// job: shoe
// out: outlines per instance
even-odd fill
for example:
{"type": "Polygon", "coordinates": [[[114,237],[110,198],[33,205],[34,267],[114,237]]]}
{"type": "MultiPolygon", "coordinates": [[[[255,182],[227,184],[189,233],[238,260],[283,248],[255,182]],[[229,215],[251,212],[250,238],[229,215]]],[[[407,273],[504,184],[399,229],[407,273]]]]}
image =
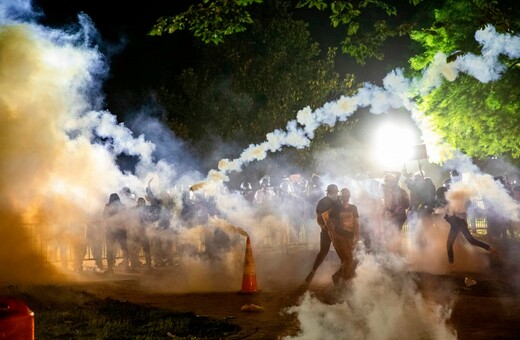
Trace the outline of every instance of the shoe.
{"type": "Polygon", "coordinates": [[[307,276],[305,279],[305,282],[308,284],[310,284],[311,280],[312,281],[315,274],[315,270],[312,270],[307,276]]]}
{"type": "Polygon", "coordinates": [[[107,270],[102,273],[106,275],[110,275],[114,274],[114,272],[112,268],[108,268],[107,270]]]}

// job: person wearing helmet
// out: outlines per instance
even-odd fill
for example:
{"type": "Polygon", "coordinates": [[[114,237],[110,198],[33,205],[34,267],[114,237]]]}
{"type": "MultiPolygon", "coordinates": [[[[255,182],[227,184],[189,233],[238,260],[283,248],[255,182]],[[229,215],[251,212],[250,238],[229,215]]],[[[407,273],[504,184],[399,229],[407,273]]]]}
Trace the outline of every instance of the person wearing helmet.
{"type": "Polygon", "coordinates": [[[461,181],[461,177],[458,171],[454,169],[450,171],[449,176],[444,182],[444,186],[448,189],[450,189],[450,186],[454,183],[461,181]]]}
{"type": "Polygon", "coordinates": [[[314,208],[319,200],[322,196],[324,184],[321,178],[319,175],[313,174],[310,179],[305,190],[306,197],[309,204],[312,204],[313,208],[314,208]]]}
{"type": "Polygon", "coordinates": [[[250,182],[242,182],[240,185],[240,192],[246,201],[250,203],[251,205],[253,202],[255,193],[250,182]]]}
{"type": "Polygon", "coordinates": [[[152,270],[151,245],[150,240],[147,233],[147,229],[150,223],[151,223],[155,220],[150,212],[150,206],[146,206],[146,200],[142,197],[138,197],[136,206],[131,208],[131,223],[129,223],[128,234],[128,242],[130,266],[131,271],[137,269],[141,264],[139,257],[140,250],[142,249],[145,256],[145,263],[148,270],[152,270]]]}
{"type": "Polygon", "coordinates": [[[255,192],[254,199],[254,204],[263,208],[269,210],[269,206],[275,196],[275,192],[270,185],[270,177],[266,175],[259,181],[261,187],[255,192]]]}
{"type": "Polygon", "coordinates": [[[435,199],[436,189],[430,177],[424,177],[424,173],[421,171],[416,173],[412,176],[406,172],[403,173],[406,177],[404,181],[409,192],[409,197],[410,205],[407,212],[407,223],[410,236],[414,236],[420,241],[423,230],[428,225],[433,209],[433,203],[435,199]]]}
{"type": "Polygon", "coordinates": [[[317,254],[311,270],[304,280],[308,285],[312,280],[318,267],[322,264],[325,258],[330,251],[331,241],[327,227],[323,218],[323,214],[331,209],[338,200],[338,195],[339,189],[336,184],[331,184],[327,186],[326,192],[326,196],[320,199],[317,204],[315,209],[316,213],[316,218],[317,222],[321,229],[320,234],[320,248],[318,254],[317,254]]]}
{"type": "Polygon", "coordinates": [[[122,251],[123,259],[122,265],[127,266],[128,264],[128,248],[127,244],[126,215],[126,208],[121,202],[119,195],[116,193],[112,193],[107,204],[104,206],[103,217],[105,223],[106,233],[107,268],[106,274],[112,274],[116,262],[115,249],[115,243],[118,242],[122,251]]]}

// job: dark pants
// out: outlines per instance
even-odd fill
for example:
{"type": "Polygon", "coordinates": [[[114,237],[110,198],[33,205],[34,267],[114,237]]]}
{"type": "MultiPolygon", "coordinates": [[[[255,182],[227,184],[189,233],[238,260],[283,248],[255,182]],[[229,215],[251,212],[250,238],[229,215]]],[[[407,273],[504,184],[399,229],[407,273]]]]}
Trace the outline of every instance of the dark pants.
{"type": "Polygon", "coordinates": [[[87,247],[90,247],[92,257],[93,257],[98,268],[102,270],[103,269],[102,254],[102,247],[103,239],[102,228],[97,225],[88,225],[86,234],[87,242],[87,247]]]}
{"type": "Polygon", "coordinates": [[[129,246],[128,244],[129,251],[129,255],[130,263],[131,267],[136,268],[140,266],[139,255],[141,247],[145,256],[146,266],[150,268],[151,266],[151,248],[150,241],[145,229],[141,229],[130,233],[129,238],[129,246]]]}
{"type": "Polygon", "coordinates": [[[128,261],[128,256],[127,235],[126,230],[122,229],[117,229],[113,230],[108,230],[106,236],[107,261],[107,266],[109,269],[113,269],[115,262],[115,242],[118,242],[122,251],[123,259],[124,261],[128,261]]]}
{"type": "Polygon", "coordinates": [[[315,259],[312,270],[316,272],[317,269],[322,263],[329,252],[330,251],[331,243],[331,239],[327,230],[322,229],[320,233],[320,249],[315,259]]]}
{"type": "Polygon", "coordinates": [[[444,216],[450,225],[450,229],[447,240],[447,249],[448,259],[450,263],[453,263],[454,261],[453,245],[459,233],[461,233],[468,241],[472,245],[480,247],[486,250],[490,249],[489,245],[474,238],[470,232],[466,220],[460,218],[455,216],[444,216]]]}

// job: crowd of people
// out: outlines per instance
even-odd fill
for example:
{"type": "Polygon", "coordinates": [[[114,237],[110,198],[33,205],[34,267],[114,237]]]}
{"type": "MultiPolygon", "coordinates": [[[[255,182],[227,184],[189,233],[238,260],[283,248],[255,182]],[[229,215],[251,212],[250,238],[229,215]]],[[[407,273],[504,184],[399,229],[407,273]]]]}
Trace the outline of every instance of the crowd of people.
{"type": "MultiPolygon", "coordinates": [[[[101,224],[104,228],[104,238],[106,250],[106,273],[113,273],[116,262],[116,254],[120,250],[122,260],[120,264],[126,271],[134,271],[143,265],[140,259],[140,253],[144,255],[145,265],[148,270],[152,270],[152,265],[158,266],[173,264],[172,232],[170,226],[172,214],[173,202],[169,197],[157,198],[148,186],[146,190],[146,197],[138,197],[135,201],[131,189],[124,187],[120,193],[112,193],[104,207],[102,217],[101,224]],[[150,225],[154,225],[153,232],[150,232],[150,225]],[[121,195],[125,200],[128,206],[122,202],[121,195]]],[[[102,259],[102,239],[96,233],[89,245],[92,251],[92,255],[99,270],[104,270],[104,265],[102,259]]]]}
{"type": "MultiPolygon", "coordinates": [[[[447,260],[451,265],[455,260],[453,245],[458,235],[462,234],[471,245],[487,250],[496,258],[498,257],[496,248],[474,237],[469,229],[468,220],[474,222],[477,205],[465,196],[462,204],[455,199],[450,200],[446,195],[453,184],[461,181],[461,177],[457,170],[452,170],[442,186],[436,188],[431,179],[427,177],[420,171],[411,176],[408,172],[390,172],[385,175],[379,189],[375,185],[376,199],[369,201],[358,198],[362,206],[368,204],[361,215],[366,213],[371,217],[362,219],[357,206],[350,203],[351,191],[345,187],[340,190],[336,184],[327,185],[326,195],[317,202],[315,210],[317,223],[320,228],[320,247],[310,271],[304,280],[308,285],[313,279],[316,271],[323,262],[329,251],[332,243],[341,262],[339,269],[331,276],[335,285],[353,278],[355,268],[354,252],[358,244],[363,244],[370,251],[374,241],[385,242],[392,234],[384,231],[395,231],[400,236],[406,223],[410,235],[417,235],[417,231],[422,231],[434,225],[434,218],[442,218],[450,225],[446,241],[447,260]],[[403,174],[404,179],[403,184],[407,190],[403,189],[398,183],[403,174]],[[468,216],[468,207],[472,207],[472,215],[468,216]]],[[[514,237],[519,225],[495,209],[497,203],[484,199],[488,240],[494,244],[500,238],[514,237]]],[[[516,202],[520,204],[520,186],[511,187],[503,177],[493,178],[516,202]]],[[[424,240],[419,237],[415,239],[420,246],[424,240]]]]}
{"type": "MultiPolygon", "coordinates": [[[[258,232],[259,246],[286,246],[290,244],[308,244],[314,241],[308,238],[316,220],[319,227],[319,250],[305,282],[309,283],[333,246],[341,261],[341,266],[332,278],[335,283],[349,280],[354,273],[353,254],[357,245],[361,244],[367,249],[376,249],[404,231],[420,244],[428,241],[421,235],[435,217],[442,216],[451,227],[446,242],[448,263],[454,263],[453,245],[459,233],[474,245],[493,252],[491,246],[475,238],[474,220],[478,214],[485,213],[490,244],[498,238],[514,237],[519,226],[493,211],[493,205],[484,199],[485,210],[470,201],[461,209],[456,210],[450,206],[446,195],[453,184],[461,180],[460,174],[455,169],[439,188],[421,171],[412,175],[406,171],[398,172],[388,172],[378,180],[366,175],[359,175],[353,179],[344,181],[346,185],[340,189],[336,184],[325,185],[322,177],[313,173],[308,180],[298,173],[283,177],[273,186],[269,176],[263,176],[254,187],[251,182],[243,181],[235,193],[243,198],[243,209],[252,211],[255,221],[252,232],[258,232]]],[[[155,196],[148,183],[144,197],[138,197],[127,187],[110,194],[100,218],[91,220],[86,230],[86,243],[83,248],[95,262],[98,270],[113,274],[116,264],[129,271],[142,267],[152,270],[158,267],[174,265],[174,242],[180,229],[207,225],[212,216],[226,217],[226,212],[220,211],[215,197],[191,190],[182,193],[181,198],[177,199],[165,193],[155,196]]],[[[209,259],[214,255],[209,254],[213,241],[223,244],[230,241],[226,234],[217,230],[206,246],[209,259]]],[[[520,186],[511,188],[502,176],[494,178],[520,203],[520,186]]],[[[80,271],[85,252],[80,251],[74,267],[80,271]]]]}

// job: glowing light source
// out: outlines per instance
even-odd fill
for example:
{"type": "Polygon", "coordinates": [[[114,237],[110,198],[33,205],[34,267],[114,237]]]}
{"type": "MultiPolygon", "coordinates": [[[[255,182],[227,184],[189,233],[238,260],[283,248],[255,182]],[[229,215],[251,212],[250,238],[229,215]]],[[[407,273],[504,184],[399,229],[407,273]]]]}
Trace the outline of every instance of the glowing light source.
{"type": "Polygon", "coordinates": [[[399,169],[407,161],[412,157],[415,138],[414,132],[409,128],[405,126],[390,123],[381,126],[376,130],[373,141],[373,152],[372,152],[374,159],[378,164],[386,169],[399,169]]]}

